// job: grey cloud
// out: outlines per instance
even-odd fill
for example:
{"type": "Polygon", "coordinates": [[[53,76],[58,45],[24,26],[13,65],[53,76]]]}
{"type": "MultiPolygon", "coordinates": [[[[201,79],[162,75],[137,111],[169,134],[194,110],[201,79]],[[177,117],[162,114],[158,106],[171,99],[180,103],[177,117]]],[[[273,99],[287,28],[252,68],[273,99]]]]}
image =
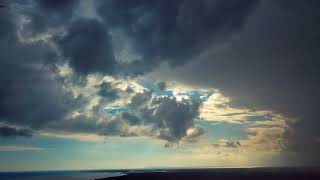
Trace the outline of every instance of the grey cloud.
{"type": "Polygon", "coordinates": [[[166,90],[166,83],[164,82],[159,82],[157,85],[160,91],[162,91],[162,92],[166,90]]]}
{"type": "Polygon", "coordinates": [[[99,112],[95,112],[95,114],[89,117],[84,115],[81,115],[73,118],[67,119],[62,119],[59,121],[52,122],[47,124],[47,126],[42,130],[46,130],[56,132],[79,133],[84,133],[95,134],[103,136],[113,136],[128,137],[137,136],[139,132],[134,132],[130,130],[131,124],[124,120],[120,118],[108,118],[105,114],[100,114],[99,112]]]}
{"type": "MultiPolygon", "coordinates": [[[[119,113],[111,117],[109,116],[104,109],[104,103],[94,106],[90,111],[90,115],[82,114],[69,118],[64,118],[58,121],[47,122],[46,126],[42,128],[44,130],[69,132],[70,133],[93,133],[104,136],[118,136],[122,137],[143,136],[158,138],[167,141],[167,145],[178,143],[183,139],[189,142],[195,142],[197,138],[205,133],[204,129],[201,127],[195,126],[194,121],[199,115],[199,109],[201,105],[200,101],[185,99],[179,102],[176,98],[170,97],[158,97],[150,91],[145,91],[142,93],[137,93],[131,98],[131,102],[128,106],[128,111],[119,113]],[[188,129],[192,129],[192,133],[187,133],[188,129]]],[[[98,87],[102,87],[112,91],[113,88],[111,84],[104,82],[98,87]]]]}
{"type": "MultiPolygon", "coordinates": [[[[1,27],[0,34],[0,46],[3,53],[0,62],[0,80],[2,85],[0,89],[0,109],[1,122],[31,129],[35,131],[39,130],[62,131],[76,133],[80,132],[87,133],[94,133],[102,135],[134,136],[139,134],[130,131],[131,126],[152,126],[151,136],[163,139],[175,143],[187,136],[187,130],[194,127],[194,120],[199,114],[200,102],[192,100],[186,100],[178,101],[174,98],[164,97],[157,98],[150,92],[145,92],[134,96],[130,105],[135,112],[131,114],[122,113],[122,117],[111,118],[106,115],[103,103],[89,110],[93,115],[80,114],[71,118],[70,114],[78,111],[82,112],[88,102],[89,97],[77,96],[63,87],[68,85],[73,84],[81,85],[84,78],[62,78],[57,76],[57,63],[67,62],[76,73],[76,76],[85,76],[92,73],[112,74],[120,66],[116,65],[108,32],[108,23],[92,19],[77,19],[71,20],[72,12],[77,3],[73,1],[59,1],[35,2],[20,2],[19,7],[30,3],[31,7],[26,7],[25,11],[11,11],[5,10],[0,12],[0,23],[1,27]],[[31,21],[24,31],[34,33],[39,33],[46,31],[58,24],[64,27],[67,34],[53,34],[52,38],[45,41],[41,40],[36,40],[32,42],[20,42],[17,33],[19,12],[31,17],[31,21]],[[37,28],[34,22],[35,18],[31,12],[36,13],[44,22],[42,30],[42,21],[37,28]],[[42,19],[46,13],[53,18],[53,23],[42,19]],[[52,41],[63,56],[62,59],[51,45],[52,41]],[[57,58],[63,62],[52,61],[51,57],[57,58]],[[62,17],[66,14],[65,19],[62,17]]],[[[127,92],[123,92],[109,84],[105,82],[99,86],[98,95],[110,101],[114,100],[124,93],[132,93],[132,89],[127,92]]],[[[197,128],[193,138],[202,134],[202,129],[197,128]]],[[[165,88],[164,83],[160,84],[161,89],[165,88]]],[[[16,135],[26,135],[21,132],[16,135]]]]}
{"type": "Polygon", "coordinates": [[[222,92],[233,100],[233,105],[247,106],[256,109],[273,110],[289,117],[289,127],[286,134],[288,151],[294,151],[298,153],[301,159],[299,163],[310,164],[319,164],[320,161],[318,153],[320,150],[320,144],[315,141],[320,135],[320,123],[318,115],[320,82],[319,60],[320,54],[319,44],[320,40],[320,14],[318,10],[319,5],[319,1],[314,0],[308,1],[264,1],[256,10],[255,16],[250,17],[247,24],[234,40],[221,49],[214,49],[208,53],[204,53],[189,65],[183,68],[177,68],[175,73],[171,70],[162,70],[156,77],[162,76],[164,80],[174,78],[178,81],[193,85],[205,87],[214,87],[219,88],[222,92]],[[296,123],[291,119],[297,119],[301,121],[296,123]]]}
{"type": "Polygon", "coordinates": [[[128,35],[128,43],[132,43],[138,53],[142,55],[141,59],[130,64],[130,70],[137,72],[149,71],[161,62],[165,61],[174,66],[181,65],[213,44],[224,41],[232,36],[232,34],[240,30],[245,23],[248,16],[258,2],[257,0],[246,0],[242,1],[232,0],[227,1],[223,0],[207,1],[208,0],[190,1],[176,0],[168,1],[158,0],[154,1],[142,0],[116,0],[110,1],[99,2],[98,9],[99,13],[111,29],[121,29],[128,35]]]}
{"type": "Polygon", "coordinates": [[[117,135],[121,137],[129,137],[136,136],[138,135],[136,134],[140,132],[130,132],[129,129],[129,125],[124,121],[117,119],[119,120],[112,120],[108,122],[104,128],[100,130],[99,134],[104,135],[113,135],[111,136],[117,135]]]}
{"type": "Polygon", "coordinates": [[[8,124],[10,127],[1,128],[1,137],[30,136],[34,132],[47,129],[54,130],[65,130],[69,132],[83,132],[81,125],[78,125],[79,130],[77,131],[66,123],[64,128],[60,128],[64,125],[53,125],[64,121],[68,114],[78,109],[85,104],[85,100],[81,95],[75,98],[73,93],[66,91],[63,87],[66,82],[57,77],[55,65],[48,62],[48,57],[55,53],[51,46],[46,42],[41,40],[33,42],[21,42],[18,37],[17,32],[18,31],[17,12],[10,10],[0,10],[0,26],[5,28],[0,29],[0,48],[2,52],[0,63],[0,123],[8,124]],[[22,128],[10,128],[16,126],[22,128]]]}
{"type": "Polygon", "coordinates": [[[241,145],[239,141],[233,142],[234,141],[230,142],[226,142],[225,147],[233,148],[237,148],[241,146],[241,145]]]}
{"type": "Polygon", "coordinates": [[[120,92],[121,90],[117,88],[114,88],[113,85],[109,82],[104,81],[104,82],[100,84],[98,93],[97,94],[104,98],[105,98],[106,101],[111,102],[119,98],[121,92],[120,92]]]}
{"type": "Polygon", "coordinates": [[[125,92],[130,94],[135,92],[134,91],[132,88],[132,87],[128,86],[125,91],[125,92]]]}
{"type": "MultiPolygon", "coordinates": [[[[74,11],[78,5],[78,1],[19,1],[20,9],[16,12],[31,17],[31,22],[25,26],[26,32],[35,33],[49,32],[51,28],[62,27],[67,33],[60,35],[52,34],[56,46],[73,69],[79,75],[87,75],[91,73],[118,74],[143,73],[151,70],[162,62],[167,62],[172,66],[183,65],[193,59],[192,66],[185,67],[177,73],[167,72],[161,76],[168,75],[170,80],[174,79],[198,86],[219,88],[224,93],[232,98],[235,105],[274,110],[290,117],[301,119],[298,123],[288,122],[289,126],[285,136],[288,140],[287,148],[299,153],[302,162],[316,164],[320,162],[318,155],[320,148],[318,141],[320,125],[317,112],[319,105],[319,68],[320,15],[318,11],[319,2],[315,0],[305,2],[294,0],[266,1],[256,8],[259,1],[253,0],[240,1],[236,0],[193,1],[135,0],[98,1],[98,10],[103,21],[75,18],[74,11]],[[128,41],[143,58],[127,64],[119,64],[114,58],[110,30],[124,30],[128,41]],[[249,15],[256,9],[254,16],[249,15]],[[206,49],[210,53],[203,53],[206,49]]],[[[55,65],[49,57],[56,53],[46,42],[40,41],[29,44],[19,42],[16,32],[18,26],[14,12],[7,9],[0,9],[0,48],[2,52],[0,64],[0,114],[2,122],[24,126],[35,129],[54,128],[51,124],[55,122],[62,122],[69,112],[78,108],[80,99],[74,99],[72,94],[65,93],[59,81],[52,77],[53,73],[51,67],[55,65]]],[[[171,142],[176,142],[186,137],[187,128],[194,128],[193,120],[198,114],[200,103],[186,100],[180,102],[173,98],[154,98],[150,91],[134,96],[131,104],[135,112],[123,113],[121,121],[113,121],[108,124],[97,124],[96,116],[92,124],[87,124],[87,117],[79,117],[79,123],[73,126],[61,123],[58,127],[67,131],[80,132],[95,132],[107,135],[114,134],[122,136],[130,136],[125,127],[142,124],[153,126],[153,135],[171,142]]],[[[100,96],[109,95],[116,92],[111,89],[100,90],[100,96]]]]}
{"type": "Polygon", "coordinates": [[[3,126],[1,127],[0,128],[0,137],[5,138],[23,137],[31,137],[33,133],[30,129],[19,129],[11,127],[3,126]]]}
{"type": "Polygon", "coordinates": [[[51,13],[49,12],[60,13],[66,11],[68,11],[70,14],[70,9],[72,13],[72,8],[73,8],[77,1],[78,0],[48,0],[44,1],[40,0],[36,0],[37,4],[41,10],[45,11],[51,13]]]}
{"type": "MultiPolygon", "coordinates": [[[[144,91],[143,93],[139,93],[133,97],[131,103],[129,107],[133,109],[134,115],[142,121],[146,125],[151,125],[153,129],[153,134],[159,138],[166,140],[171,143],[177,143],[183,138],[187,136],[187,129],[194,127],[194,119],[198,117],[199,113],[201,102],[193,100],[188,100],[184,99],[181,101],[177,101],[176,98],[170,97],[156,97],[152,96],[152,92],[144,91]]],[[[197,133],[194,134],[194,138],[203,134],[201,129],[196,129],[197,133]]]]}
{"type": "Polygon", "coordinates": [[[18,5],[22,6],[21,9],[22,12],[30,17],[31,22],[27,24],[25,28],[34,35],[38,33],[44,33],[53,28],[62,27],[70,23],[73,16],[73,14],[79,3],[79,1],[75,0],[34,0],[36,1],[29,0],[24,1],[18,1],[18,5]]]}
{"type": "Polygon", "coordinates": [[[0,15],[0,26],[6,28],[1,28],[0,33],[0,48],[2,52],[0,64],[0,80],[1,84],[0,93],[0,113],[1,121],[35,128],[39,128],[48,121],[53,121],[62,117],[67,110],[65,105],[66,97],[67,95],[62,92],[58,83],[51,74],[50,66],[45,65],[46,56],[51,53],[50,49],[45,43],[41,41],[34,43],[21,43],[18,39],[16,25],[17,27],[16,16],[12,11],[6,10],[1,10],[0,15]]]}
{"type": "Polygon", "coordinates": [[[197,126],[195,127],[194,127],[193,131],[189,134],[187,134],[186,139],[188,142],[197,142],[198,138],[206,133],[205,129],[201,127],[197,126]]]}
{"type": "Polygon", "coordinates": [[[241,145],[239,141],[225,141],[227,142],[218,143],[214,143],[213,142],[212,147],[217,148],[225,147],[226,148],[237,148],[241,147],[241,145]]]}
{"type": "Polygon", "coordinates": [[[97,20],[93,20],[81,19],[71,24],[67,32],[67,35],[62,37],[57,40],[57,43],[64,56],[69,59],[69,62],[71,66],[77,73],[86,75],[90,73],[104,73],[109,74],[113,72],[115,67],[115,62],[111,44],[110,45],[110,40],[106,26],[97,20]]]}
{"type": "Polygon", "coordinates": [[[216,143],[215,143],[211,145],[215,148],[219,148],[220,146],[220,144],[216,143]]]}
{"type": "Polygon", "coordinates": [[[132,125],[140,125],[141,123],[141,119],[140,119],[136,116],[128,112],[125,112],[121,114],[123,120],[124,119],[126,122],[127,120],[129,124],[132,125]]]}
{"type": "Polygon", "coordinates": [[[209,46],[223,42],[231,37],[234,33],[239,31],[245,23],[248,16],[259,2],[258,0],[246,0],[242,1],[232,0],[225,1],[221,0],[210,1],[204,0],[194,2],[181,0],[167,1],[157,0],[152,2],[145,0],[128,0],[96,1],[98,12],[104,22],[94,19],[86,19],[79,17],[75,17],[74,11],[78,8],[79,2],[74,0],[62,1],[28,1],[20,4],[24,10],[20,11],[32,19],[30,23],[26,24],[26,32],[33,32],[34,34],[44,32],[53,33],[49,30],[60,27],[66,31],[67,35],[61,38],[59,34],[53,34],[58,48],[62,53],[76,72],[82,75],[86,75],[90,73],[96,73],[129,75],[138,74],[150,71],[157,65],[165,61],[174,66],[185,64],[188,60],[206,50],[209,46]],[[142,58],[130,63],[120,63],[115,60],[113,47],[109,33],[120,29],[126,34],[127,40],[142,58]],[[26,4],[31,4],[31,8],[26,6],[26,4]]]}

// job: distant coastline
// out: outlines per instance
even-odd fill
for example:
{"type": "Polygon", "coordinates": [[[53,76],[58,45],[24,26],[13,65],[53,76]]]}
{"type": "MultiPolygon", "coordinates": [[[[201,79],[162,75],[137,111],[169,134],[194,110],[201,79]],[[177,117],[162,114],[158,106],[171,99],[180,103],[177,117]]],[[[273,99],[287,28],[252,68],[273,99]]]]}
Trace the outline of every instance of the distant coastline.
{"type": "Polygon", "coordinates": [[[135,180],[179,180],[194,180],[192,179],[201,180],[253,180],[272,180],[297,179],[320,180],[320,167],[261,167],[239,168],[226,167],[226,168],[217,167],[213,168],[159,168],[133,169],[110,169],[102,170],[104,169],[92,170],[72,170],[50,171],[36,171],[14,172],[0,172],[0,179],[9,180],[53,180],[57,179],[62,180],[135,180]]]}
{"type": "Polygon", "coordinates": [[[311,168],[301,167],[302,168],[296,167],[293,168],[289,167],[283,168],[220,168],[198,169],[177,169],[165,170],[161,172],[154,172],[150,171],[140,172],[130,172],[123,176],[102,178],[103,179],[94,179],[97,180],[158,180],[220,180],[273,180],[298,179],[305,180],[303,179],[314,180],[320,180],[320,168],[315,167],[311,168]]]}

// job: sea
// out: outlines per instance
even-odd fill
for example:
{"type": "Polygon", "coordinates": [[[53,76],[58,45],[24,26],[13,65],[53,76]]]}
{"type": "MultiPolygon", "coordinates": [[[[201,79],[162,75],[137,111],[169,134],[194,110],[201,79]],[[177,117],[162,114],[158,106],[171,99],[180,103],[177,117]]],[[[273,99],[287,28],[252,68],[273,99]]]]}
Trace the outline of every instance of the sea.
{"type": "MultiPolygon", "coordinates": [[[[179,176],[178,177],[185,177],[185,179],[193,179],[195,174],[198,179],[214,179],[218,180],[227,178],[232,179],[279,179],[299,179],[320,180],[320,167],[266,167],[226,168],[228,167],[220,168],[213,168],[151,168],[135,169],[89,170],[73,170],[51,171],[38,171],[16,172],[0,172],[0,180],[89,180],[121,176],[135,174],[153,173],[152,176],[157,175],[161,173],[167,174],[167,176],[161,176],[166,178],[166,180],[170,180],[170,174],[178,174],[179,176]]],[[[172,176],[175,180],[177,176],[172,176]]]]}
{"type": "Polygon", "coordinates": [[[72,170],[68,171],[37,171],[17,172],[0,172],[0,180],[90,180],[102,178],[121,176],[125,175],[125,173],[124,172],[108,171],[75,171],[77,170],[71,171],[72,170]]]}

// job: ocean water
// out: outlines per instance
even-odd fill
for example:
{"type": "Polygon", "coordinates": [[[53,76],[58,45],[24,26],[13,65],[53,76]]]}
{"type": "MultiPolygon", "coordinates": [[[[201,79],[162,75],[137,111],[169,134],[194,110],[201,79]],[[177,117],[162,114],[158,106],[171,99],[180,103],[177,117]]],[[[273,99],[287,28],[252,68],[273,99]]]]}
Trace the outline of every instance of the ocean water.
{"type": "Polygon", "coordinates": [[[90,180],[100,178],[112,177],[125,175],[124,173],[120,172],[97,172],[91,171],[93,172],[87,171],[43,171],[39,172],[0,172],[0,180],[52,180],[90,180]]]}

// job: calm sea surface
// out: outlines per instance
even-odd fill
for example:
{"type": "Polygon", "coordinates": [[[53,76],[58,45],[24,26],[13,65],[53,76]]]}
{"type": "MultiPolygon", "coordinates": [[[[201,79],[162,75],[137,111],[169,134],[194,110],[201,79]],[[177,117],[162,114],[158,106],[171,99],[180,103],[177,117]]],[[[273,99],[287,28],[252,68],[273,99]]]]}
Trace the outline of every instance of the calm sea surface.
{"type": "Polygon", "coordinates": [[[0,172],[0,179],[3,180],[44,180],[42,179],[49,180],[88,180],[93,179],[110,177],[121,176],[125,174],[121,172],[100,172],[80,171],[43,171],[41,172],[0,172]]]}

